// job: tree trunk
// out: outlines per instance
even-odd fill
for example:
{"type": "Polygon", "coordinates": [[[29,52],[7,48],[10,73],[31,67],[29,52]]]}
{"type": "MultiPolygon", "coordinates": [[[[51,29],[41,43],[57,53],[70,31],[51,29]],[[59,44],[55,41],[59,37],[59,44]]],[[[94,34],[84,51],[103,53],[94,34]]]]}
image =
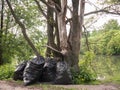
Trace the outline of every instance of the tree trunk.
{"type": "Polygon", "coordinates": [[[2,4],[1,13],[1,22],[0,26],[1,24],[0,30],[1,28],[0,33],[0,65],[4,64],[3,63],[3,54],[2,56],[3,52],[2,48],[3,48],[2,44],[2,40],[3,28],[3,19],[4,15],[3,17],[4,5],[4,0],[2,0],[2,4]]]}
{"type": "MultiPolygon", "coordinates": [[[[57,50],[59,49],[56,43],[55,42],[55,35],[59,33],[55,32],[57,31],[57,25],[55,23],[54,18],[54,14],[53,16],[54,12],[53,9],[48,7],[47,10],[47,34],[48,38],[47,45],[57,50]]],[[[48,47],[47,46],[46,52],[46,56],[49,57],[52,55],[54,56],[52,57],[58,57],[58,53],[57,52],[53,50],[48,47]]],[[[49,3],[49,0],[48,1],[49,3]]],[[[58,43],[58,40],[57,41],[58,43]]]]}
{"type": "MultiPolygon", "coordinates": [[[[53,23],[53,10],[51,8],[47,7],[47,34],[48,38],[47,45],[53,47],[54,42],[53,31],[54,31],[53,28],[54,30],[53,23]]],[[[52,52],[52,50],[51,49],[47,47],[46,52],[46,56],[49,57],[51,56],[52,52]]],[[[48,1],[49,3],[49,0],[48,1]]]]}
{"type": "Polygon", "coordinates": [[[78,16],[79,6],[79,0],[72,0],[73,9],[72,18],[72,24],[71,28],[69,41],[71,48],[71,50],[69,54],[69,61],[70,59],[69,63],[73,69],[77,71],[78,69],[79,71],[78,62],[79,64],[79,59],[80,47],[80,43],[82,32],[83,17],[84,13],[84,3],[85,5],[84,0],[81,0],[80,5],[80,17],[78,16]]]}
{"type": "Polygon", "coordinates": [[[69,41],[71,46],[71,50],[70,55],[69,55],[71,59],[70,60],[70,65],[76,70],[78,70],[79,54],[80,50],[80,38],[81,32],[80,27],[80,23],[78,15],[79,4],[79,0],[72,0],[73,9],[72,18],[72,24],[70,34],[69,38],[70,36],[69,41]]]}
{"type": "Polygon", "coordinates": [[[68,52],[67,50],[68,50],[67,36],[66,25],[65,21],[66,13],[67,0],[61,0],[61,10],[58,14],[57,12],[57,17],[58,25],[59,35],[60,43],[61,53],[66,56],[68,52]]]}

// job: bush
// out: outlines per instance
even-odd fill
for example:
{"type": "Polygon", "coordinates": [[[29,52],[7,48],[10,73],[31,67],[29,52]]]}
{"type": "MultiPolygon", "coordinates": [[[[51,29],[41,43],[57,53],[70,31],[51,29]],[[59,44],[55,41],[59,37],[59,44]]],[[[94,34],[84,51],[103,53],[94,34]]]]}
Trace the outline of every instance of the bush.
{"type": "Polygon", "coordinates": [[[107,49],[109,54],[112,55],[119,55],[120,53],[120,32],[118,32],[118,34],[117,32],[113,38],[111,38],[111,39],[107,45],[107,49]]]}
{"type": "Polygon", "coordinates": [[[92,64],[93,59],[94,61],[95,55],[93,52],[86,52],[79,64],[80,70],[77,72],[72,71],[73,81],[74,84],[87,83],[96,79],[96,75],[97,76],[94,70],[92,64]]]}
{"type": "Polygon", "coordinates": [[[73,82],[75,84],[87,83],[94,80],[92,77],[92,74],[87,71],[81,69],[79,72],[72,72],[73,82]]]}
{"type": "Polygon", "coordinates": [[[14,71],[14,67],[10,64],[7,64],[0,66],[0,80],[8,79],[12,77],[14,71]]]}

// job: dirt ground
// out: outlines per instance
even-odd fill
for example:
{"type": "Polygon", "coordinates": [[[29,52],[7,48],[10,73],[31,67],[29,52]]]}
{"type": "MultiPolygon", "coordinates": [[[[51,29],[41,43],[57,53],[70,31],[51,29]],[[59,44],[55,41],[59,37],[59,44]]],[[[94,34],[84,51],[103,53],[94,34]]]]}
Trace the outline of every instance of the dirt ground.
{"type": "MultiPolygon", "coordinates": [[[[68,89],[69,90],[70,89],[71,90],[71,88],[74,88],[72,90],[120,90],[120,85],[116,85],[110,84],[108,85],[50,85],[54,87],[54,86],[57,87],[63,87],[68,89]]],[[[12,81],[0,81],[0,90],[52,90],[49,88],[43,89],[43,88],[39,86],[40,87],[36,87],[36,85],[34,86],[33,84],[31,88],[31,86],[25,86],[21,84],[16,83],[12,81]]],[[[58,90],[65,90],[61,88],[61,89],[58,90]]],[[[57,90],[59,89],[55,89],[53,90],[57,90]]]]}

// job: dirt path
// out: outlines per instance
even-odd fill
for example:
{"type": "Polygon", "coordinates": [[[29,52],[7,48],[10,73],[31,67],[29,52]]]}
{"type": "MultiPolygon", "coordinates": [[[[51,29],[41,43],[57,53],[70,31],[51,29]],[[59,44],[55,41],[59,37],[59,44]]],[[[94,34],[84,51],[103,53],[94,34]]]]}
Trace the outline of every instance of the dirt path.
{"type": "Polygon", "coordinates": [[[70,89],[71,90],[71,88],[74,88],[72,90],[120,90],[120,86],[118,85],[52,85],[50,86],[54,88],[51,88],[53,89],[47,88],[47,85],[46,88],[43,89],[43,88],[39,86],[39,87],[35,85],[36,86],[28,86],[26,87],[21,84],[18,84],[14,82],[10,81],[0,81],[0,90],[59,90],[55,87],[58,87],[59,89],[60,90],[65,90],[62,88],[60,89],[59,87],[63,87],[68,89],[69,90],[70,89]]]}

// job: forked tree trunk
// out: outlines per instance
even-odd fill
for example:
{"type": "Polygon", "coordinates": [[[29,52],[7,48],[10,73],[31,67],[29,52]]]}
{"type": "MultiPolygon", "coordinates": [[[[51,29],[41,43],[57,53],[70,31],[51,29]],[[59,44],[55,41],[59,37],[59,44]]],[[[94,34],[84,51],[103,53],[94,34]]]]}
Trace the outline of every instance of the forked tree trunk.
{"type": "Polygon", "coordinates": [[[72,0],[73,11],[72,16],[72,21],[71,30],[69,36],[69,38],[67,38],[66,26],[65,22],[66,8],[66,0],[61,0],[61,11],[58,15],[58,23],[60,38],[60,46],[62,51],[61,52],[64,56],[65,59],[72,68],[77,71],[79,69],[78,65],[79,61],[80,45],[80,42],[82,30],[83,19],[84,11],[84,2],[85,4],[84,0],[78,1],[80,0],[72,0]],[[79,2],[80,4],[80,16],[78,15],[79,9],[79,2]]]}
{"type": "Polygon", "coordinates": [[[61,11],[60,10],[57,14],[58,27],[59,31],[60,45],[62,55],[63,53],[64,60],[66,60],[68,62],[69,66],[73,68],[73,69],[77,71],[79,69],[78,65],[79,61],[80,43],[81,36],[82,30],[83,19],[84,11],[84,2],[85,4],[84,0],[72,0],[73,11],[72,14],[72,19],[71,24],[72,22],[70,33],[68,38],[67,33],[65,20],[66,21],[65,19],[66,15],[67,0],[61,0],[61,5],[60,3],[61,11]],[[79,3],[80,5],[80,16],[78,15],[79,9],[79,3]]]}

